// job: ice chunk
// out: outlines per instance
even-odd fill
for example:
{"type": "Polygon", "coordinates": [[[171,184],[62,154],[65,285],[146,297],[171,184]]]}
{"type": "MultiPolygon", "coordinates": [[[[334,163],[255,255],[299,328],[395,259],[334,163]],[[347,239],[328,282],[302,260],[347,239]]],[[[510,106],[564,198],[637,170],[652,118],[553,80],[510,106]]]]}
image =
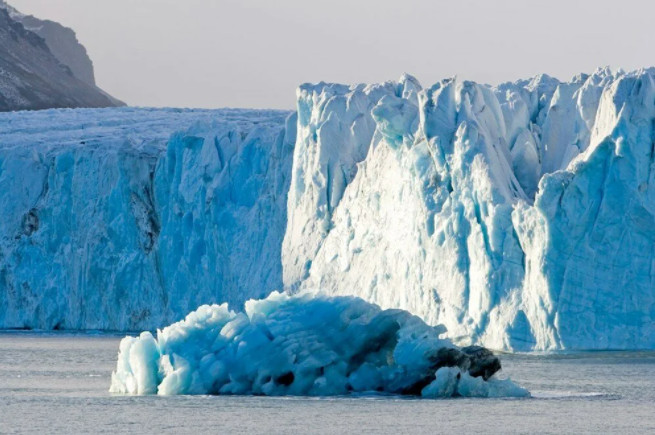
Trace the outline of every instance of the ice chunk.
{"type": "Polygon", "coordinates": [[[435,380],[423,389],[421,393],[423,397],[441,398],[462,396],[463,397],[529,397],[529,392],[515,383],[508,379],[499,379],[493,378],[486,381],[480,377],[474,377],[457,367],[443,367],[437,370],[435,380]]]}
{"type": "Polygon", "coordinates": [[[422,394],[428,397],[450,397],[456,395],[483,397],[496,396],[528,396],[527,392],[509,381],[497,381],[492,375],[501,368],[497,358],[484,349],[460,350],[439,335],[446,330],[429,326],[411,314],[400,310],[383,310],[360,299],[349,297],[330,298],[305,294],[295,296],[274,292],[267,299],[247,301],[245,313],[234,313],[225,305],[203,306],[179,322],[157,332],[157,339],[145,331],[139,338],[127,337],[121,342],[116,371],[112,375],[111,392],[133,394],[253,394],[276,395],[341,395],[353,392],[383,392],[397,394],[422,394]],[[490,370],[479,370],[483,366],[490,370]]]}

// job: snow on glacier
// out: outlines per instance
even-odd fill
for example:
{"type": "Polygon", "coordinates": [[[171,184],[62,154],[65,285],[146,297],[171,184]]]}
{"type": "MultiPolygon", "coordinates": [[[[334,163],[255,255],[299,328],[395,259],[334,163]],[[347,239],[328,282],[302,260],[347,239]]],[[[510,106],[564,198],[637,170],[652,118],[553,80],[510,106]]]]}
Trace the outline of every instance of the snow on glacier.
{"type": "Polygon", "coordinates": [[[178,320],[201,304],[228,302],[235,310],[250,298],[262,298],[276,289],[356,296],[385,308],[405,309],[432,325],[444,324],[453,342],[513,350],[655,348],[655,196],[652,181],[655,105],[655,69],[630,72],[601,70],[563,82],[546,75],[492,87],[450,78],[425,89],[408,74],[396,82],[369,85],[307,84],[299,87],[297,113],[266,111],[190,111],[135,109],[49,111],[0,115],[0,201],[5,216],[0,225],[0,327],[150,329],[178,320]]]}
{"type": "Polygon", "coordinates": [[[439,337],[445,328],[429,326],[415,316],[400,310],[383,310],[360,299],[349,297],[326,298],[309,295],[294,296],[273,292],[267,299],[246,301],[245,313],[230,311],[226,304],[201,307],[181,321],[157,332],[156,338],[148,331],[137,337],[127,337],[121,342],[116,371],[112,375],[111,392],[127,394],[237,394],[276,395],[343,395],[349,393],[379,392],[397,394],[421,395],[425,397],[527,397],[530,393],[508,379],[499,379],[494,375],[500,367],[498,359],[483,348],[456,349],[448,340],[439,337]]]}

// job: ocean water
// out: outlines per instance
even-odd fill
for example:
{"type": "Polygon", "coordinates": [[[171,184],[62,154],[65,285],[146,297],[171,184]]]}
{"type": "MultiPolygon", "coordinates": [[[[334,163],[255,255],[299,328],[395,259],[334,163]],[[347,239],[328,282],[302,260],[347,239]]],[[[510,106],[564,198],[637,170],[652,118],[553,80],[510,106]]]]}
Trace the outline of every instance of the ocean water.
{"type": "Polygon", "coordinates": [[[294,398],[185,396],[177,397],[128,397],[110,395],[108,390],[121,336],[104,334],[0,332],[0,433],[221,433],[225,434],[384,433],[642,433],[655,432],[655,352],[602,352],[549,355],[503,355],[503,372],[529,389],[535,397],[528,399],[467,399],[427,400],[392,397],[294,398]]]}

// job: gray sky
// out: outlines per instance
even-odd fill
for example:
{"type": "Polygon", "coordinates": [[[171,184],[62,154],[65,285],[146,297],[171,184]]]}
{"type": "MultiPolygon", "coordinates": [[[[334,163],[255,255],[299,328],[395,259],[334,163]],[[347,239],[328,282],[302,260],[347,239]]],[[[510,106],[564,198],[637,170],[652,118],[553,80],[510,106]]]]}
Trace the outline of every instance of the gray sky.
{"type": "Polygon", "coordinates": [[[482,82],[493,83],[532,76],[542,71],[566,80],[578,72],[591,72],[599,65],[632,69],[655,64],[655,2],[647,0],[595,1],[579,0],[452,0],[448,1],[406,0],[9,0],[10,4],[23,12],[54,20],[73,28],[94,62],[98,84],[108,92],[132,105],[196,107],[243,107],[294,108],[296,85],[305,82],[375,82],[399,78],[403,71],[415,75],[424,86],[453,75],[482,82]]]}

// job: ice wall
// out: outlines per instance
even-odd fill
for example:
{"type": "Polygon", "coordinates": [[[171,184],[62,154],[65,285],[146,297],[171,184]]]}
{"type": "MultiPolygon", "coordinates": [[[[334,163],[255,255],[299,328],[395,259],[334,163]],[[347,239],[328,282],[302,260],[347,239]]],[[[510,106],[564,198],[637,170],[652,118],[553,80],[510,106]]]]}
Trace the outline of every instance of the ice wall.
{"type": "Polygon", "coordinates": [[[653,182],[655,159],[655,83],[652,73],[642,72],[618,77],[605,87],[598,103],[598,109],[589,140],[565,170],[546,175],[542,178],[533,209],[518,208],[514,217],[522,242],[529,253],[526,264],[525,303],[529,311],[543,313],[540,321],[553,328],[552,346],[579,349],[591,348],[596,349],[655,348],[655,275],[653,271],[655,253],[655,190],[653,182]]]}
{"type": "Polygon", "coordinates": [[[288,113],[272,111],[189,111],[134,109],[48,111],[2,116],[4,127],[0,142],[0,206],[4,214],[0,226],[0,326],[14,328],[114,329],[119,330],[152,329],[182,317],[205,302],[239,303],[282,285],[280,250],[286,222],[285,208],[294,135],[295,114],[285,128],[288,113]],[[187,127],[184,133],[169,134],[187,127]]]}
{"type": "Polygon", "coordinates": [[[453,339],[506,349],[605,348],[652,348],[655,344],[655,292],[653,284],[654,208],[650,179],[653,162],[653,71],[614,74],[606,69],[562,83],[548,76],[490,87],[450,78],[422,91],[414,79],[411,92],[405,92],[403,82],[364,89],[385,89],[384,96],[361,89],[320,85],[302,88],[299,100],[299,132],[292,178],[283,259],[285,283],[289,288],[318,289],[334,294],[354,294],[384,306],[407,309],[433,324],[446,324],[453,339]],[[346,163],[350,177],[336,178],[329,165],[315,165],[317,154],[324,161],[336,161],[353,150],[367,155],[346,163]],[[336,124],[329,119],[358,119],[369,116],[377,123],[373,134],[336,124]],[[312,241],[309,249],[299,248],[307,237],[312,241]],[[320,229],[304,223],[315,222],[319,215],[320,229]],[[357,105],[342,104],[355,99],[364,100],[357,105]],[[373,107],[363,115],[360,107],[373,107]]]}

